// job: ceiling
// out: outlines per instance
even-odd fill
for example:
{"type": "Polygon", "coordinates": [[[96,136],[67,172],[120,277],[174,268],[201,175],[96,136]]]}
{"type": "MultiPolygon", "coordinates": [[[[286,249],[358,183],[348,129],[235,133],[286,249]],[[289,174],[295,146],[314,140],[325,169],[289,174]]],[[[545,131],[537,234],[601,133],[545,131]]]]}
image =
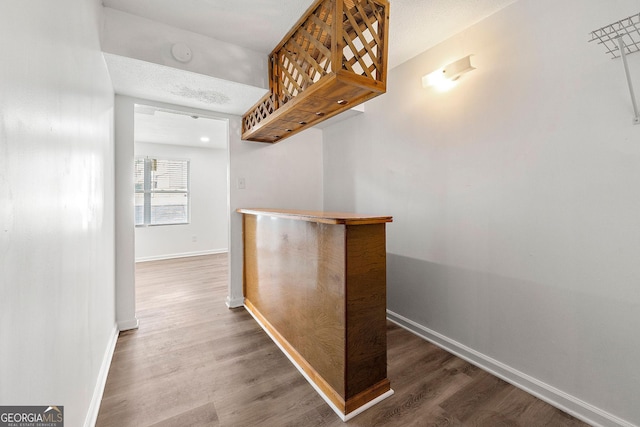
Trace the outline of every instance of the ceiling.
{"type": "MultiPolygon", "coordinates": [[[[120,0],[102,0],[105,6],[177,27],[267,54],[273,49],[311,4],[313,0],[120,0]]],[[[510,4],[517,0],[390,0],[389,57],[389,68],[394,67],[510,4]]]]}
{"type": "MultiPolygon", "coordinates": [[[[247,48],[268,55],[313,2],[312,0],[102,0],[105,6],[247,48]]],[[[241,115],[264,94],[265,90],[181,70],[157,64],[105,53],[105,58],[116,93],[172,104],[209,110],[230,114],[241,115]]],[[[389,55],[389,68],[393,68],[512,3],[517,0],[390,0],[389,55]]],[[[135,139],[149,141],[152,133],[159,134],[158,126],[165,125],[150,124],[149,134],[135,139]]],[[[178,125],[191,126],[193,122],[173,118],[169,127],[178,125]]],[[[147,118],[136,120],[142,130],[146,125],[147,118]]],[[[170,128],[165,128],[161,131],[169,134],[170,128]]],[[[155,119],[167,116],[160,114],[155,119]]]]}
{"type": "Polygon", "coordinates": [[[254,87],[149,62],[103,52],[114,88],[116,93],[172,104],[215,111],[228,114],[241,115],[266,93],[265,89],[254,87]]]}
{"type": "Polygon", "coordinates": [[[205,148],[226,149],[227,143],[227,122],[223,120],[218,120],[150,106],[136,105],[135,112],[134,141],[139,142],[166,144],[205,148]]]}

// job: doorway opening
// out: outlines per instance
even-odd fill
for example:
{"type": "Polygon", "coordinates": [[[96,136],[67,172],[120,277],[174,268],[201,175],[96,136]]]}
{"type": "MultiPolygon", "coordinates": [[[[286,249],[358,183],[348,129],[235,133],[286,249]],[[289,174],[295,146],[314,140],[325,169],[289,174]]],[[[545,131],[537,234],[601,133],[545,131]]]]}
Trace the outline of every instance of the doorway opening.
{"type": "Polygon", "coordinates": [[[209,256],[224,257],[229,248],[228,120],[186,111],[136,103],[134,107],[134,170],[135,228],[135,259],[137,270],[140,265],[156,261],[209,256]]]}

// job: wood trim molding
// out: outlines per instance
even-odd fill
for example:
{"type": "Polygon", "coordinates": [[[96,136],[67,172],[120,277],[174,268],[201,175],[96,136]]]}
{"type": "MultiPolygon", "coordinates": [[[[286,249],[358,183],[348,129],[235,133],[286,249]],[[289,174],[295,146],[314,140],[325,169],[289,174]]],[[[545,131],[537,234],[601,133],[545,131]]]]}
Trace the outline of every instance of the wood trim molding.
{"type": "Polygon", "coordinates": [[[374,385],[368,389],[347,400],[345,413],[349,414],[370,402],[371,401],[383,395],[391,390],[391,394],[393,394],[393,390],[390,389],[390,383],[388,379],[385,379],[374,385]]]}
{"type": "Polygon", "coordinates": [[[383,223],[392,222],[392,216],[363,215],[345,212],[316,211],[285,209],[278,210],[259,208],[240,208],[235,211],[242,214],[257,215],[264,215],[279,218],[329,224],[362,225],[383,223]]]}

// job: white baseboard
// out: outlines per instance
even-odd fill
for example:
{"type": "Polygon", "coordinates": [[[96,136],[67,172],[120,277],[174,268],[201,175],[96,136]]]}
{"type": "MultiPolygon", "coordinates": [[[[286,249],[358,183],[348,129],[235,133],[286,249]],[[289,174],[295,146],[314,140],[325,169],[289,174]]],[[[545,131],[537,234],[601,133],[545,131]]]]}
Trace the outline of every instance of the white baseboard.
{"type": "Polygon", "coordinates": [[[595,427],[638,427],[630,423],[539,380],[515,369],[479,352],[387,309],[387,316],[388,320],[476,366],[533,395],[559,409],[595,427]]]}
{"type": "Polygon", "coordinates": [[[84,427],[94,427],[97,420],[98,415],[107,379],[119,332],[117,325],[114,325],[109,342],[105,351],[93,394],[85,420],[84,427]]]}
{"type": "Polygon", "coordinates": [[[197,256],[217,254],[229,252],[225,247],[224,249],[219,249],[200,251],[196,251],[180,253],[168,254],[144,257],[140,257],[135,259],[135,263],[170,259],[181,258],[197,256]]]}
{"type": "Polygon", "coordinates": [[[134,329],[138,329],[139,325],[139,322],[137,318],[132,318],[134,319],[123,321],[117,322],[117,326],[119,331],[124,331],[134,329]]]}
{"type": "MultiPolygon", "coordinates": [[[[338,416],[340,417],[343,422],[346,422],[370,408],[374,406],[378,403],[393,395],[395,393],[393,389],[389,389],[389,390],[376,398],[372,400],[361,406],[355,410],[346,415],[346,416],[339,412],[337,412],[338,416]]],[[[315,388],[314,384],[311,385],[315,388]]],[[[308,382],[310,380],[307,378],[308,382]]]]}

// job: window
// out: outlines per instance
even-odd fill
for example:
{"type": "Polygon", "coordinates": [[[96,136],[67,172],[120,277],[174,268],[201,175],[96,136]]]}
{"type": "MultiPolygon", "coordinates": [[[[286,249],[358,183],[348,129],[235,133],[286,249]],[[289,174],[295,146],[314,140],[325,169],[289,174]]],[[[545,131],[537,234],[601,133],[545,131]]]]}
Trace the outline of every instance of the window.
{"type": "Polygon", "coordinates": [[[135,226],[186,224],[189,223],[189,160],[172,160],[149,157],[140,157],[135,159],[135,226]]]}

